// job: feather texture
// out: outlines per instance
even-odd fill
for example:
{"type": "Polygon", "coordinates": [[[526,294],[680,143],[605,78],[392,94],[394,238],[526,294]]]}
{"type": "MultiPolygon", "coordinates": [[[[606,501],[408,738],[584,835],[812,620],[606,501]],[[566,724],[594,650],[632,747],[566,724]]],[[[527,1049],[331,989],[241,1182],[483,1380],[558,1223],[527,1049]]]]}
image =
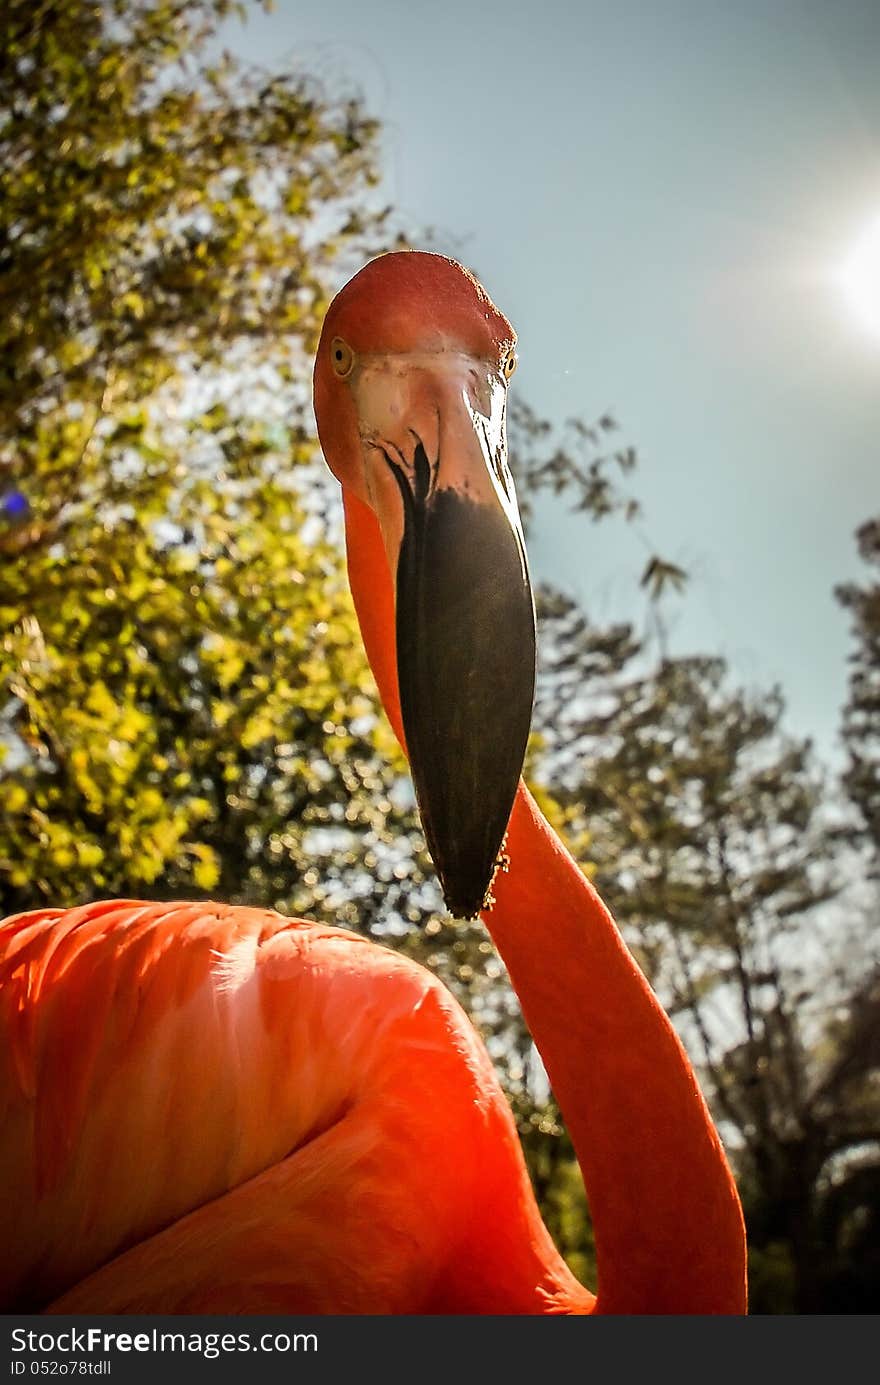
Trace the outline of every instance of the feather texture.
{"type": "Polygon", "coordinates": [[[66,1311],[428,1311],[476,1300],[535,1310],[543,1303],[576,1301],[582,1293],[553,1249],[537,1213],[511,1117],[485,1049],[454,999],[428,971],[353,934],[256,909],[210,904],[151,904],[123,901],[21,915],[0,925],[0,1115],[4,1131],[0,1177],[17,1195],[3,1201],[1,1242],[17,1250],[2,1266],[0,1298],[6,1310],[54,1307],[66,1311]]]}

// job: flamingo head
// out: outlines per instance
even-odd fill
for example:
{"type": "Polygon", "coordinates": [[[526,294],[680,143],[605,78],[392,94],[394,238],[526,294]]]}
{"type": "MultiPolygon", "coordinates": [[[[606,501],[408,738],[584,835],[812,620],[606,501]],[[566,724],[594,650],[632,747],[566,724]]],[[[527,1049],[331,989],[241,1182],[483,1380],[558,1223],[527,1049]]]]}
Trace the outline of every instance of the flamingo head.
{"type": "Polygon", "coordinates": [[[425,835],[451,914],[471,918],[490,903],[490,891],[522,768],[531,717],[535,682],[535,616],[522,527],[507,457],[506,410],[508,383],[516,364],[516,333],[473,276],[457,262],[435,254],[401,251],[369,262],[339,293],[327,312],[315,362],[315,413],[325,458],[345,489],[369,505],[380,529],[395,595],[396,664],[404,735],[425,835]]]}

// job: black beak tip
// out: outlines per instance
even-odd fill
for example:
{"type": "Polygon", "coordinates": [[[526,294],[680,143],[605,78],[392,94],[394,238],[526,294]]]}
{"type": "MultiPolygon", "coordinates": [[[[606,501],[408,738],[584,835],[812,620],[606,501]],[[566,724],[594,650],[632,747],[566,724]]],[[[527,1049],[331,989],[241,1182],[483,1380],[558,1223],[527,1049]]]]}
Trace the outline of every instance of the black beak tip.
{"type": "Polygon", "coordinates": [[[445,907],[453,918],[472,921],[478,918],[482,913],[491,911],[495,903],[493,888],[498,872],[508,872],[509,860],[506,849],[507,837],[505,833],[491,869],[487,874],[484,862],[469,871],[454,872],[452,881],[445,872],[439,871],[445,907]]]}
{"type": "Polygon", "coordinates": [[[453,918],[468,921],[473,921],[479,918],[481,911],[489,906],[491,895],[488,890],[478,904],[474,895],[466,897],[451,894],[444,891],[444,904],[448,912],[453,918]]]}

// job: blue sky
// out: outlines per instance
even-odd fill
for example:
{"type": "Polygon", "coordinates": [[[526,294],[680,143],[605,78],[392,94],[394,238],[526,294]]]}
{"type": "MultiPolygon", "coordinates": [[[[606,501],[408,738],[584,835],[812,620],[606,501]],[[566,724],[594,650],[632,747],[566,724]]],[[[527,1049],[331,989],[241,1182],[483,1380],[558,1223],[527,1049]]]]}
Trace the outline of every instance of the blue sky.
{"type": "MultiPolygon", "coordinates": [[[[875,0],[747,0],[738,4],[485,0],[424,5],[393,0],[278,0],[275,13],[226,29],[228,47],[265,63],[305,66],[335,90],[358,91],[383,124],[384,192],[406,227],[433,227],[430,244],[471,264],[520,332],[518,388],[539,413],[555,422],[611,409],[642,460],[635,482],[648,543],[690,570],[688,595],[668,607],[673,650],[723,653],[739,682],[756,687],[781,682],[790,705],[789,726],[834,755],[839,709],[846,690],[847,626],[832,596],[833,584],[859,574],[852,531],[880,507],[880,341],[855,320],[834,277],[854,240],[880,213],[880,4],[875,0]]],[[[644,538],[622,526],[593,526],[546,506],[531,544],[532,569],[577,593],[597,617],[646,619],[636,579],[645,559],[644,538]]]]}

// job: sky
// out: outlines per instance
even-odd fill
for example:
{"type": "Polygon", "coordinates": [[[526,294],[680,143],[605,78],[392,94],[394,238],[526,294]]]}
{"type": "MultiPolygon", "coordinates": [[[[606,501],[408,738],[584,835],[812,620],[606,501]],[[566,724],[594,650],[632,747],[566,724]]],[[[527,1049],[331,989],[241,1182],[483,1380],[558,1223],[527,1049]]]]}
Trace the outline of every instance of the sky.
{"type": "Polygon", "coordinates": [[[826,759],[839,760],[838,728],[851,646],[845,614],[833,599],[834,584],[866,575],[856,556],[854,529],[880,510],[880,330],[869,331],[844,293],[839,273],[862,234],[880,219],[880,2],[873,0],[619,1],[601,4],[560,0],[446,0],[438,6],[399,0],[277,0],[273,15],[254,8],[246,26],[227,26],[225,44],[244,58],[312,71],[334,92],[357,92],[382,124],[383,193],[406,228],[426,228],[421,243],[472,266],[519,333],[520,363],[514,386],[539,414],[555,423],[610,410],[641,459],[633,487],[646,512],[639,528],[591,523],[545,504],[529,543],[533,574],[571,590],[596,619],[631,619],[642,630],[648,613],[637,579],[650,550],[681,564],[691,577],[685,596],[666,605],[672,652],[721,653],[738,683],[756,690],[782,684],[792,732],[812,736],[826,759]]]}

